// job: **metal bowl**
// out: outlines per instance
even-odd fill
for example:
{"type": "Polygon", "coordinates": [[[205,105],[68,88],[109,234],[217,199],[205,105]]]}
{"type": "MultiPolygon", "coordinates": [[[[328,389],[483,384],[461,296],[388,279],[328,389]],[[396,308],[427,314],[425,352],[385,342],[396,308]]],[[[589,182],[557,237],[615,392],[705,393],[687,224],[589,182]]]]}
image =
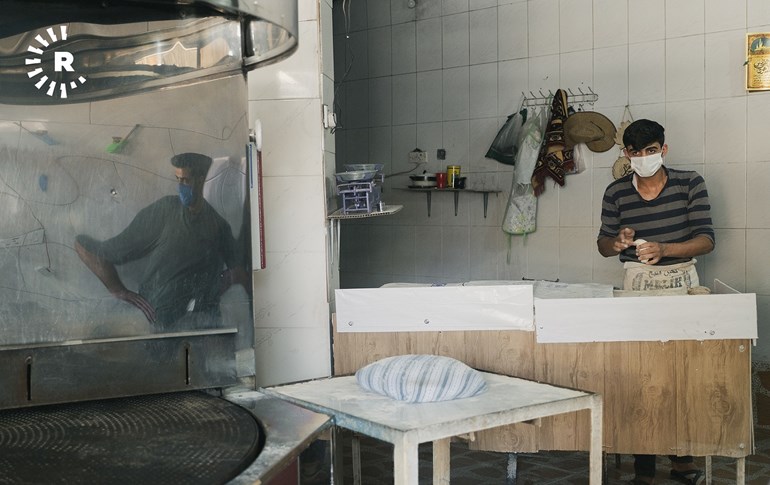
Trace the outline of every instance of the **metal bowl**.
{"type": "Polygon", "coordinates": [[[370,171],[381,172],[384,167],[384,164],[345,164],[343,168],[347,171],[370,171]]]}
{"type": "Polygon", "coordinates": [[[335,176],[338,182],[364,182],[369,181],[374,178],[377,172],[373,170],[362,170],[358,171],[348,171],[336,173],[335,176]]]}

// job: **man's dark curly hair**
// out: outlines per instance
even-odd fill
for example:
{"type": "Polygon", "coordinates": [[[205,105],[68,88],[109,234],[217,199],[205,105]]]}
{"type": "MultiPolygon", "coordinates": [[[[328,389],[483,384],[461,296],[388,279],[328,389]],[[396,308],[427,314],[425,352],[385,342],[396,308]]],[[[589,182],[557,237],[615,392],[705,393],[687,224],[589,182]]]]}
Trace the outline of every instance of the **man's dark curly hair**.
{"type": "Polygon", "coordinates": [[[656,142],[662,147],[665,141],[664,129],[661,125],[654,121],[646,119],[639,119],[630,124],[625,130],[623,134],[623,142],[624,146],[639,150],[644,148],[656,142]]]}

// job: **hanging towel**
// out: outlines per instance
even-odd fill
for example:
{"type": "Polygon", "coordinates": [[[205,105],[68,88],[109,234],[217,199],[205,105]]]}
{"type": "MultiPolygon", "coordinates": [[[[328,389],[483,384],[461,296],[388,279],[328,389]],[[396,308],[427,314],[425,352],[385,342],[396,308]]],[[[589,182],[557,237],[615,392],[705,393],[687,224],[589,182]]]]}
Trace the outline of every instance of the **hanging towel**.
{"type": "Polygon", "coordinates": [[[574,167],[573,154],[572,149],[566,149],[563,125],[568,116],[567,94],[559,88],[555,93],[552,103],[551,116],[547,125],[543,144],[538,157],[532,178],[532,186],[537,197],[545,190],[545,177],[550,177],[560,185],[564,186],[565,171],[572,171],[574,167]]]}

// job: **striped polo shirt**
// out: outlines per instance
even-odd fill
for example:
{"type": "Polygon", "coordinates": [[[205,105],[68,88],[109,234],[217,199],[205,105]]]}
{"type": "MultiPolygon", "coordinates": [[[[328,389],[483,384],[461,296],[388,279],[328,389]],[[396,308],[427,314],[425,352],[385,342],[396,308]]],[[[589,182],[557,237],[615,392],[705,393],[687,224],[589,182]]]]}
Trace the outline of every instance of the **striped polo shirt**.
{"type": "MultiPolygon", "coordinates": [[[[655,199],[648,201],[641,197],[632,182],[634,174],[630,174],[613,182],[607,187],[602,201],[601,226],[598,237],[617,237],[621,228],[629,227],[635,230],[635,239],[667,243],[674,243],[687,241],[698,235],[703,235],[715,242],[714,232],[710,215],[710,204],[704,179],[696,171],[686,171],[663,167],[669,176],[664,188],[655,199]]],[[[618,254],[621,262],[631,261],[638,262],[635,252],[635,247],[632,246],[618,254]]],[[[666,257],[656,264],[665,265],[687,261],[692,258],[674,258],[666,257]]]]}

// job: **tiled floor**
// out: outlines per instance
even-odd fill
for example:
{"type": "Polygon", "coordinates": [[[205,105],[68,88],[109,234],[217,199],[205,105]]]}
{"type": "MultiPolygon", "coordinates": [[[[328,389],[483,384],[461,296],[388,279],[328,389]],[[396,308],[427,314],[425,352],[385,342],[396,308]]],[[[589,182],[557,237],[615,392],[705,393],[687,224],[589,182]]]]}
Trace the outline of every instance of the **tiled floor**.
{"type": "MultiPolygon", "coordinates": [[[[542,452],[533,454],[519,454],[516,461],[517,485],[588,484],[588,454],[579,452],[542,452]]],[[[467,444],[460,442],[451,444],[451,484],[459,485],[505,484],[508,456],[502,453],[482,452],[469,450],[467,444]]],[[[389,485],[393,484],[392,465],[392,447],[388,444],[361,436],[362,485],[389,485]]],[[[746,459],[746,483],[750,485],[770,485],[770,429],[756,428],[755,433],[756,453],[746,459]]],[[[621,456],[620,468],[615,468],[615,455],[607,455],[607,485],[626,484],[633,476],[633,456],[621,456]]],[[[713,484],[735,484],[735,460],[715,456],[712,460],[713,484]]],[[[429,485],[432,481],[431,445],[427,444],[420,447],[420,485],[429,485]]],[[[681,483],[667,477],[670,469],[667,457],[658,457],[657,485],[664,485],[681,483]]],[[[350,440],[345,439],[345,484],[353,484],[350,440]]],[[[703,468],[704,458],[696,458],[696,464],[703,468]]]]}

